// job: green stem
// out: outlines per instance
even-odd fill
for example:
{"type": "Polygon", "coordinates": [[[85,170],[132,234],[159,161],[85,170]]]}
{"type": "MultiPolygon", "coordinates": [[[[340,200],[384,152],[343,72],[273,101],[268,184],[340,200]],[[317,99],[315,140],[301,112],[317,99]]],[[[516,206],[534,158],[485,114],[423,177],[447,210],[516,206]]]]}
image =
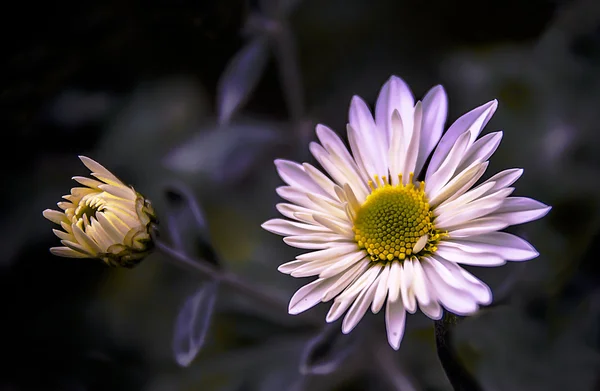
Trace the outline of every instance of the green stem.
{"type": "Polygon", "coordinates": [[[451,343],[452,331],[461,318],[451,313],[446,311],[443,317],[435,322],[435,331],[436,345],[438,357],[449,381],[455,391],[482,391],[481,387],[471,373],[465,368],[453,347],[451,343]]]}

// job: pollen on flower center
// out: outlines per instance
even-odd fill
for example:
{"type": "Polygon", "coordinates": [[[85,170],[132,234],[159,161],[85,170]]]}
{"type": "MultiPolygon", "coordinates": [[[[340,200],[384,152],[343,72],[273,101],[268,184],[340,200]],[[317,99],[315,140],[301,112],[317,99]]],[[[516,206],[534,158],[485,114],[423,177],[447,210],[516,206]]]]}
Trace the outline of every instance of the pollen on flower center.
{"type": "Polygon", "coordinates": [[[434,218],[424,191],[425,183],[421,182],[417,187],[413,183],[413,174],[411,173],[407,186],[403,184],[401,174],[398,185],[392,185],[388,183],[387,178],[383,177],[383,182],[375,176],[376,184],[369,182],[372,192],[367,196],[366,200],[357,212],[353,228],[358,246],[365,249],[373,261],[384,261],[401,260],[435,251],[442,233],[435,229],[433,222],[434,218]]]}

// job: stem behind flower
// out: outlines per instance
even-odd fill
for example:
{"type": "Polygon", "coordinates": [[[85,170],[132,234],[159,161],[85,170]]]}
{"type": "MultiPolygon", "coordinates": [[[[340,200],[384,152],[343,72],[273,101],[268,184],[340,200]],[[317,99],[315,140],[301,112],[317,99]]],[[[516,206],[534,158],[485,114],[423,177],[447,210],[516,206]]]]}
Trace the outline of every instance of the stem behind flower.
{"type": "Polygon", "coordinates": [[[481,387],[471,373],[466,369],[452,346],[451,341],[452,331],[456,325],[462,318],[455,315],[445,310],[444,316],[440,319],[435,321],[434,327],[435,331],[436,345],[438,357],[441,363],[445,373],[452,386],[455,391],[482,391],[481,387]]]}

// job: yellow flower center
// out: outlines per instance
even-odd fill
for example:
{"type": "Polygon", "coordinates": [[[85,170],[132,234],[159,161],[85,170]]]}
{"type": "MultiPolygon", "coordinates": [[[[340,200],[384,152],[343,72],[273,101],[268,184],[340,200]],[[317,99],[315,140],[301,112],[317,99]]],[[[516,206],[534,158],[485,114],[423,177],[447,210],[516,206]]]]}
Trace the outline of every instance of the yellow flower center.
{"type": "Polygon", "coordinates": [[[425,183],[421,182],[417,187],[413,183],[414,176],[411,172],[409,181],[407,185],[402,184],[402,175],[397,186],[389,184],[385,176],[382,182],[379,177],[375,177],[376,186],[372,181],[368,182],[372,190],[356,214],[353,229],[358,246],[365,249],[373,261],[385,261],[402,260],[413,257],[420,257],[431,253],[437,250],[436,246],[444,232],[436,230],[433,222],[434,218],[424,191],[425,183]]]}

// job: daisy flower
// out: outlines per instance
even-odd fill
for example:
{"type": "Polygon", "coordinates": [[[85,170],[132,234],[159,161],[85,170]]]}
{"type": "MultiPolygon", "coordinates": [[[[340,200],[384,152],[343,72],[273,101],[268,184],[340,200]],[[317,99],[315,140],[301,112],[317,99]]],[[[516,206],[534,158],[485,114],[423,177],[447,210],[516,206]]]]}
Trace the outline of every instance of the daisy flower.
{"type": "Polygon", "coordinates": [[[126,185],[103,166],[88,157],[80,156],[81,161],[91,172],[95,179],[77,176],[72,178],[84,186],[72,188],[70,194],[62,197],[66,200],[57,204],[62,211],[47,209],[43,211],[43,216],[54,223],[60,225],[62,230],[52,229],[56,236],[60,239],[63,246],[49,249],[54,255],[75,258],[97,258],[112,266],[132,267],[141,261],[151,250],[152,244],[150,232],[151,224],[156,218],[149,201],[130,187],[126,185]]]}
{"type": "Polygon", "coordinates": [[[277,270],[295,277],[318,277],[294,293],[289,304],[289,314],[298,314],[322,302],[333,301],[325,320],[332,323],[344,315],[342,333],[351,333],[368,309],[377,314],[384,306],[388,343],[398,350],[405,328],[406,313],[414,313],[418,308],[431,319],[441,319],[443,308],[459,315],[471,314],[492,301],[492,293],[488,286],[465,270],[461,265],[499,266],[508,261],[523,261],[538,257],[538,252],[526,240],[500,230],[545,216],[551,207],[530,198],[510,196],[514,189],[511,185],[523,174],[522,168],[505,170],[478,184],[502,138],[502,131],[478,137],[498,107],[495,99],[458,118],[443,135],[447,112],[447,96],[442,86],[433,87],[421,101],[416,102],[407,84],[399,77],[391,77],[382,88],[376,103],[374,117],[365,101],[355,96],[351,101],[347,131],[349,150],[335,132],[323,125],[317,125],[316,132],[319,142],[310,143],[310,151],[326,173],[307,163],[300,164],[285,160],[276,160],[275,165],[280,176],[288,185],[277,188],[277,193],[288,202],[278,204],[277,209],[286,219],[274,218],[262,224],[264,229],[282,236],[288,245],[309,251],[282,265],[277,270]]]}

